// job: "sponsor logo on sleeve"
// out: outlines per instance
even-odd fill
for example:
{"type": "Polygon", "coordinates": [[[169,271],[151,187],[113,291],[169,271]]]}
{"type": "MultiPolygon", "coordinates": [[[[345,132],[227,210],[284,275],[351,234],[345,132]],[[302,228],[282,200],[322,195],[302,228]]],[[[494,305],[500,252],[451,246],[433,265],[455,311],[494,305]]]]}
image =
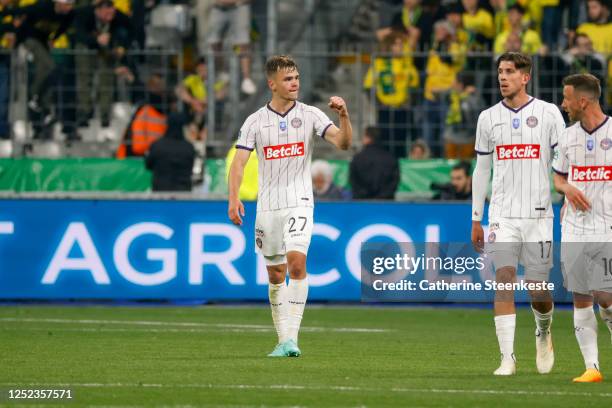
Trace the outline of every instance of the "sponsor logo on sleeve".
{"type": "Polygon", "coordinates": [[[496,147],[497,159],[500,160],[511,160],[534,159],[540,159],[540,144],[513,144],[511,145],[501,145],[496,147]]]}
{"type": "Polygon", "coordinates": [[[284,145],[267,146],[263,148],[265,160],[270,160],[281,159],[299,156],[304,156],[304,142],[297,142],[299,143],[283,144],[284,145]]]}
{"type": "Polygon", "coordinates": [[[608,181],[612,181],[612,166],[572,166],[570,174],[571,174],[571,180],[575,182],[591,182],[608,181]]]}

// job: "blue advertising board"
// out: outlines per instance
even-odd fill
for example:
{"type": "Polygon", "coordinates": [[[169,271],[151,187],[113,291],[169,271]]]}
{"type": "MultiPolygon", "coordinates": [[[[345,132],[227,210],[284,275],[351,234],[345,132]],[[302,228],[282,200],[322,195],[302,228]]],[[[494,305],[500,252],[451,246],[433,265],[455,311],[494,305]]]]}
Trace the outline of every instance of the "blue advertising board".
{"type": "MultiPolygon", "coordinates": [[[[244,226],[236,227],[227,219],[227,203],[222,201],[102,200],[0,200],[0,299],[193,299],[216,300],[267,300],[267,276],[264,260],[255,252],[254,231],[255,205],[247,202],[244,226]]],[[[310,284],[309,299],[325,301],[359,301],[361,297],[360,276],[361,271],[360,254],[362,243],[382,240],[401,242],[469,242],[471,204],[443,203],[344,203],[318,203],[315,209],[315,223],[307,266],[310,284]]],[[[559,237],[559,230],[555,227],[555,242],[559,237]]]]}

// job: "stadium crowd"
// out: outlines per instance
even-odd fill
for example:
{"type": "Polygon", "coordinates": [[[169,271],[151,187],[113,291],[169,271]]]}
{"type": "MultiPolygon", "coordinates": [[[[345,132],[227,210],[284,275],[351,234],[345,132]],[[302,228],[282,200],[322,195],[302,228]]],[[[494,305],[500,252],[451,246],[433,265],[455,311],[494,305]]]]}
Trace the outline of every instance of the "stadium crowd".
{"type": "MultiPolygon", "coordinates": [[[[129,91],[125,97],[135,108],[116,154],[119,158],[145,155],[153,142],[167,133],[166,118],[176,110],[186,111],[185,133],[201,156],[206,153],[197,144],[207,139],[206,117],[211,99],[219,122],[223,120],[229,95],[236,87],[242,98],[257,97],[265,85],[254,80],[251,73],[253,40],[250,9],[264,0],[211,0],[212,8],[206,18],[201,12],[199,2],[146,0],[0,0],[0,47],[6,51],[0,53],[0,138],[10,138],[9,109],[11,51],[22,47],[29,52],[32,67],[27,90],[27,119],[32,126],[34,139],[53,139],[52,125],[58,121],[68,142],[81,140],[80,129],[89,127],[93,117],[99,120],[100,128],[109,127],[112,117],[111,107],[119,98],[119,84],[129,91]],[[156,7],[175,3],[193,8],[197,31],[205,32],[204,41],[198,36],[194,47],[186,40],[179,46],[191,49],[186,60],[187,75],[155,71],[156,61],[145,58],[144,54],[151,47],[146,28],[156,7]],[[227,62],[216,53],[214,74],[210,77],[206,58],[197,58],[210,50],[220,51],[228,46],[239,55],[240,83],[229,83],[227,62]],[[56,54],[56,50],[70,50],[65,54],[56,54]],[[212,99],[207,96],[210,89],[215,90],[212,99]]],[[[610,0],[362,0],[348,3],[356,5],[337,42],[366,51],[368,68],[361,84],[376,122],[363,124],[376,126],[375,144],[364,143],[364,149],[390,153],[396,159],[446,158],[472,160],[476,119],[480,111],[499,100],[494,57],[506,51],[520,51],[534,56],[534,96],[560,105],[561,99],[561,79],[571,73],[591,72],[605,85],[601,103],[610,111],[612,104],[612,27],[610,0]]],[[[361,153],[356,152],[354,162],[359,162],[361,153]]],[[[235,135],[223,135],[231,143],[235,135]]]]}
{"type": "Polygon", "coordinates": [[[473,137],[478,113],[485,107],[498,101],[495,66],[495,57],[506,51],[520,51],[532,56],[538,69],[532,74],[540,92],[535,96],[559,105],[561,101],[560,88],[561,79],[568,74],[590,72],[597,76],[605,87],[602,103],[609,107],[612,101],[612,70],[608,63],[612,53],[612,22],[610,18],[610,3],[606,0],[492,0],[488,2],[475,0],[450,1],[428,0],[376,1],[364,1],[353,19],[350,38],[357,38],[362,41],[378,40],[378,50],[384,53],[375,58],[364,82],[365,89],[375,86],[378,125],[383,131],[383,143],[398,157],[406,157],[406,147],[412,140],[421,139],[427,143],[434,157],[460,158],[465,159],[473,157],[473,137]],[[365,35],[368,25],[379,28],[369,30],[370,36],[365,35]]]}

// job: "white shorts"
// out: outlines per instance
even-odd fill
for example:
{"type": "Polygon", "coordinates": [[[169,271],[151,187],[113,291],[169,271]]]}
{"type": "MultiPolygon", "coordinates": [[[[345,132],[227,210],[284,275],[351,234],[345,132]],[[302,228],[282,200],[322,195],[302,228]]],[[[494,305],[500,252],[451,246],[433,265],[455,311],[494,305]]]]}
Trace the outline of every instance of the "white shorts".
{"type": "Polygon", "coordinates": [[[589,294],[593,291],[612,292],[612,234],[575,235],[563,232],[561,248],[561,268],[564,280],[564,285],[568,291],[583,294],[589,294]]]}
{"type": "Polygon", "coordinates": [[[552,266],[553,250],[553,218],[505,218],[501,217],[490,221],[486,247],[486,251],[492,258],[495,268],[510,267],[517,268],[518,264],[522,265],[525,270],[525,279],[537,281],[548,281],[552,266]]]}
{"type": "Polygon", "coordinates": [[[307,254],[311,239],[313,227],[313,207],[295,207],[279,210],[257,212],[255,224],[255,240],[257,251],[261,253],[266,259],[268,265],[273,265],[286,263],[286,253],[290,251],[296,251],[307,254]]]}

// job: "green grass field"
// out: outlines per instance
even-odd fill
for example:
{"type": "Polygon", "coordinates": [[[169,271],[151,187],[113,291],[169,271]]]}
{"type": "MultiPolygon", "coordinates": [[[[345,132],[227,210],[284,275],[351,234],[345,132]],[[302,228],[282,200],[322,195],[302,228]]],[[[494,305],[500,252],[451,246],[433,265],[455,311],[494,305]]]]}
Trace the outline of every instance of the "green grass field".
{"type": "Polygon", "coordinates": [[[0,406],[82,406],[321,407],[508,407],[553,406],[558,407],[609,406],[612,399],[612,349],[608,330],[600,323],[599,339],[600,359],[606,381],[600,384],[571,384],[571,378],[582,373],[584,366],[572,331],[571,310],[557,311],[553,328],[557,363],[552,374],[543,376],[536,373],[532,315],[529,310],[519,310],[516,345],[518,375],[507,378],[497,378],[491,374],[498,364],[498,349],[490,310],[483,309],[328,307],[307,307],[300,340],[303,356],[299,358],[270,359],[265,357],[275,344],[269,309],[263,306],[225,307],[114,307],[0,306],[0,406]],[[6,401],[9,388],[72,388],[74,397],[70,402],[6,401]]]}

